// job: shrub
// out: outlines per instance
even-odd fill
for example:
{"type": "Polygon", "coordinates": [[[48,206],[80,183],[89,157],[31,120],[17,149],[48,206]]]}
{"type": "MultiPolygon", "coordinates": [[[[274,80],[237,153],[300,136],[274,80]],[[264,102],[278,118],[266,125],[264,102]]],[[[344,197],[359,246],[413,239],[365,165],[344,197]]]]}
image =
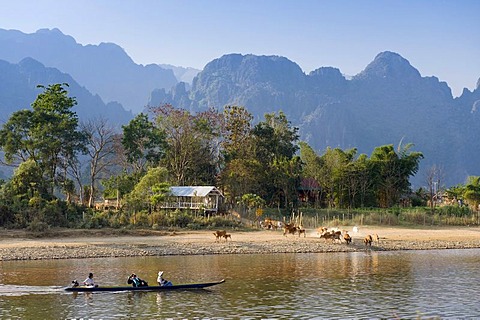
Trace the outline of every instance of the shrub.
{"type": "Polygon", "coordinates": [[[172,216],[172,220],[171,220],[169,225],[178,227],[183,228],[187,227],[188,224],[192,222],[193,218],[190,214],[186,213],[178,212],[176,211],[174,215],[172,216]]]}
{"type": "Polygon", "coordinates": [[[15,214],[9,207],[4,205],[0,205],[0,226],[7,227],[9,227],[13,225],[15,221],[15,214]]]}
{"type": "Polygon", "coordinates": [[[219,227],[228,228],[237,228],[241,226],[241,223],[237,222],[238,221],[226,219],[220,216],[215,216],[208,219],[207,220],[207,227],[216,228],[221,228],[219,227]]]}
{"type": "Polygon", "coordinates": [[[44,232],[48,230],[49,229],[49,225],[46,223],[36,219],[31,222],[30,223],[27,228],[28,231],[37,232],[44,232]]]}
{"type": "Polygon", "coordinates": [[[143,211],[138,212],[130,217],[130,223],[135,226],[140,227],[146,227],[150,226],[149,216],[147,211],[143,210],[143,211]]]}
{"type": "Polygon", "coordinates": [[[435,212],[439,215],[452,216],[461,217],[466,216],[471,214],[471,210],[466,206],[461,206],[463,207],[457,206],[441,206],[443,207],[439,207],[435,208],[435,212]]]}

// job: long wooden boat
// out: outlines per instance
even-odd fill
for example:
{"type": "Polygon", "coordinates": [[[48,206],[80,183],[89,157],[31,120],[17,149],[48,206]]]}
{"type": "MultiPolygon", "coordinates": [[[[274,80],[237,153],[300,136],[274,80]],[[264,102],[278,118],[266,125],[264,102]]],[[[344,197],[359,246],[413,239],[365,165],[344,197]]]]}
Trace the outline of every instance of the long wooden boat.
{"type": "Polygon", "coordinates": [[[188,284],[184,284],[168,286],[146,286],[142,287],[124,286],[111,286],[85,287],[86,286],[69,287],[65,288],[66,291],[75,292],[103,292],[126,291],[161,291],[178,290],[201,289],[209,287],[223,283],[226,280],[222,279],[222,280],[215,282],[204,283],[188,284]]]}

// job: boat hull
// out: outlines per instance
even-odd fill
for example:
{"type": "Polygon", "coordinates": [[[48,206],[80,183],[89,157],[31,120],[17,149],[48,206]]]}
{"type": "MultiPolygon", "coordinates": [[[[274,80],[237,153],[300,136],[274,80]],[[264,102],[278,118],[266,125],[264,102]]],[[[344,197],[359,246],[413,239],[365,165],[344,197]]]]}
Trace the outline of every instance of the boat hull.
{"type": "Polygon", "coordinates": [[[223,283],[226,280],[222,279],[221,281],[205,283],[189,284],[184,284],[169,286],[152,286],[138,287],[128,286],[106,287],[101,286],[97,287],[85,287],[81,286],[75,287],[69,287],[65,288],[65,291],[74,292],[103,292],[126,291],[161,291],[180,290],[201,289],[209,287],[223,283]]]}

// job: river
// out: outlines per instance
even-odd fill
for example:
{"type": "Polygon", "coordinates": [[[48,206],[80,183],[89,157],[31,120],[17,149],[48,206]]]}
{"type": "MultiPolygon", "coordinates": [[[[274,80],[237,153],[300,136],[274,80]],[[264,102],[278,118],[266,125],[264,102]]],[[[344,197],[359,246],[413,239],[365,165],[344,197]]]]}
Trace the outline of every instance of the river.
{"type": "Polygon", "coordinates": [[[480,317],[480,307],[476,301],[480,284],[480,249],[446,250],[297,254],[177,256],[24,261],[10,261],[0,262],[0,319],[290,319],[451,319],[480,317]],[[215,281],[226,278],[224,283],[206,290],[162,292],[67,293],[62,289],[74,279],[81,281],[91,272],[99,285],[124,285],[128,275],[134,272],[154,285],[158,270],[164,271],[165,278],[177,284],[215,281]]]}

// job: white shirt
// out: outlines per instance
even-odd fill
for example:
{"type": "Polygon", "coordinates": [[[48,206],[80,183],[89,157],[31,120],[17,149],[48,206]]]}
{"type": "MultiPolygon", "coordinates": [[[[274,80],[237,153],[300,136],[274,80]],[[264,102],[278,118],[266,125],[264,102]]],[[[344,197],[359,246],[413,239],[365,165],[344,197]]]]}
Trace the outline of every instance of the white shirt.
{"type": "Polygon", "coordinates": [[[95,286],[95,284],[93,278],[87,278],[86,280],[85,278],[84,285],[89,286],[95,286]]]}

